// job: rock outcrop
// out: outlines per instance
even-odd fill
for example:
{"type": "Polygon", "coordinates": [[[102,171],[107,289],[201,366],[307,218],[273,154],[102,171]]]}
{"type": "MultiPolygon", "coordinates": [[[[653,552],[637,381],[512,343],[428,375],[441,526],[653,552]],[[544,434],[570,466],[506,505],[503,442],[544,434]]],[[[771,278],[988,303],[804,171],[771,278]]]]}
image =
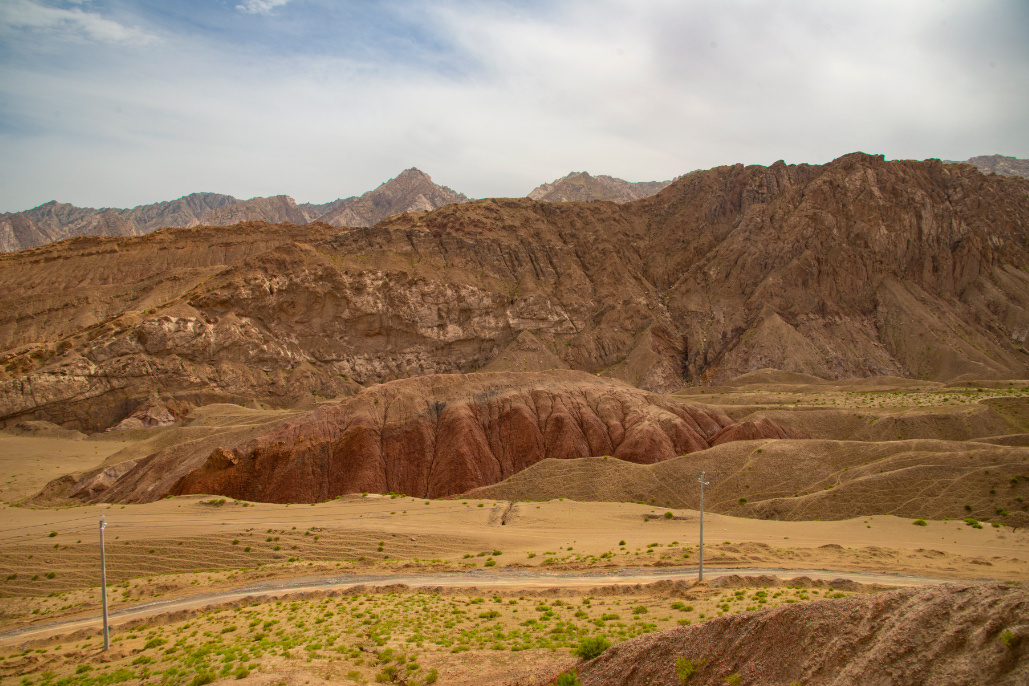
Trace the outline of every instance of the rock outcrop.
{"type": "MultiPolygon", "coordinates": [[[[544,459],[563,459],[603,455],[643,464],[651,464],[705,448],[735,422],[718,410],[653,394],[580,372],[552,371],[540,373],[490,373],[417,377],[374,386],[348,399],[324,405],[242,445],[217,449],[204,461],[187,464],[174,452],[146,457],[99,491],[91,475],[89,490],[79,495],[88,502],[111,501],[135,502],[156,500],[167,494],[207,493],[265,502],[318,502],[352,492],[393,492],[435,498],[458,494],[475,487],[496,483],[544,459]]],[[[791,434],[766,421],[767,437],[791,434]]]]}

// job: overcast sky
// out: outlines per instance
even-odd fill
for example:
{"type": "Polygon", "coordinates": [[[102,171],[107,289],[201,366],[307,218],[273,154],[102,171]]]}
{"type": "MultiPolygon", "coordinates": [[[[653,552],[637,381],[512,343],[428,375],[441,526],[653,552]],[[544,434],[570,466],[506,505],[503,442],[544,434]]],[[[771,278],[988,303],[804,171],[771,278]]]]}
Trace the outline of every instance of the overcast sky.
{"type": "Polygon", "coordinates": [[[540,183],[580,170],[638,181],[663,179],[723,164],[822,163],[857,149],[897,158],[963,159],[985,153],[1029,157],[1029,7],[1027,0],[784,1],[682,0],[383,0],[0,0],[0,211],[20,211],[52,199],[84,206],[128,207],[206,190],[248,197],[286,193],[301,201],[321,202],[362,193],[413,165],[470,197],[523,196],[540,183]]]}

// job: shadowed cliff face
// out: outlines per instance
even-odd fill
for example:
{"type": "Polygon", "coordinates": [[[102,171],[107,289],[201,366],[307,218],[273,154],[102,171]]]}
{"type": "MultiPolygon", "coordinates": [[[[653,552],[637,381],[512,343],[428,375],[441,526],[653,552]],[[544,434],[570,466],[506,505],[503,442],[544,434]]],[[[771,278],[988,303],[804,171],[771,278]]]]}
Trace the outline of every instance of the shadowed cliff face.
{"type": "Polygon", "coordinates": [[[109,427],[130,414],[156,390],[183,404],[256,399],[280,408],[307,398],[351,394],[363,385],[426,374],[532,370],[566,367],[614,378],[646,390],[668,392],[699,383],[717,383],[757,369],[775,368],[827,378],[896,374],[945,381],[973,378],[1023,378],[1029,373],[1024,345],[1029,328],[1029,180],[983,175],[969,165],[889,161],[857,152],[822,166],[723,167],[684,175],[655,196],[628,203],[543,203],[530,200],[481,200],[393,218],[370,228],[244,224],[233,227],[170,230],[130,239],[78,239],[0,257],[0,424],[40,418],[87,431],[109,427]]]}
{"type": "Polygon", "coordinates": [[[220,448],[186,466],[175,451],[161,452],[139,461],[132,469],[97,488],[95,475],[89,475],[70,491],[85,501],[153,501],[167,494],[209,493],[259,501],[284,502],[316,502],[351,492],[396,492],[423,497],[444,497],[502,480],[546,458],[562,459],[606,455],[648,465],[738,437],[731,430],[742,428],[739,438],[798,437],[769,422],[742,427],[720,411],[656,395],[575,371],[552,371],[543,373],[492,373],[419,377],[376,386],[340,403],[323,406],[237,448],[220,448]]]}

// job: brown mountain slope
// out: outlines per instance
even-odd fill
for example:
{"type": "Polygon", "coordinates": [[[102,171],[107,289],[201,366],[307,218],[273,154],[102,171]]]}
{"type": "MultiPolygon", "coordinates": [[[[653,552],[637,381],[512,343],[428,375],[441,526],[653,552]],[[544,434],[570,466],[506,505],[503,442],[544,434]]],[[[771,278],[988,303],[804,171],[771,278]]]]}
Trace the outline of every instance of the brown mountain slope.
{"type": "Polygon", "coordinates": [[[834,686],[858,686],[886,684],[962,684],[970,686],[1013,686],[1029,683],[1029,592],[1017,586],[992,583],[929,586],[784,606],[715,618],[705,623],[644,636],[616,645],[577,670],[583,686],[625,686],[648,683],[657,686],[711,686],[734,683],[782,686],[801,683],[834,686]],[[678,675],[675,662],[681,658],[701,667],[686,681],[678,675]]]}
{"type": "MultiPolygon", "coordinates": [[[[606,454],[633,462],[654,463],[725,441],[737,424],[717,410],[656,395],[576,371],[551,371],[543,373],[494,373],[424,376],[374,386],[349,399],[326,405],[234,449],[216,449],[206,460],[184,459],[180,450],[153,455],[134,464],[105,489],[96,488],[91,474],[70,495],[90,501],[155,501],[166,494],[213,493],[249,500],[279,502],[316,502],[353,492],[396,492],[423,497],[443,497],[504,479],[545,458],[563,459],[606,454]]],[[[754,428],[764,437],[788,436],[770,421],[754,428]]]]}
{"type": "Polygon", "coordinates": [[[446,206],[430,213],[399,215],[368,228],[242,226],[131,239],[72,242],[0,257],[0,365],[11,378],[0,381],[0,422],[43,418],[77,428],[102,428],[126,416],[154,390],[253,397],[278,405],[297,401],[300,390],[332,396],[348,389],[348,379],[364,384],[414,375],[476,371],[510,348],[503,365],[529,359],[510,345],[527,332],[537,368],[563,366],[617,378],[644,389],[666,392],[691,384],[718,382],[767,367],[826,378],[887,374],[945,381],[967,378],[1023,378],[1029,373],[1024,343],[1029,329],[1029,180],[983,175],[969,165],[895,161],[857,153],[822,166],[723,167],[687,175],[652,197],[624,204],[484,200],[446,206]]]}
{"type": "Polygon", "coordinates": [[[431,211],[448,204],[468,202],[467,197],[447,187],[436,185],[428,175],[415,168],[411,168],[359,197],[334,201],[323,214],[317,216],[317,220],[333,226],[365,227],[371,226],[388,217],[401,213],[431,211]]]}
{"type": "Polygon", "coordinates": [[[606,200],[618,203],[623,203],[653,195],[669,185],[672,181],[630,182],[604,175],[592,176],[586,172],[573,172],[550,183],[541,184],[526,196],[535,200],[553,202],[606,200]]]}

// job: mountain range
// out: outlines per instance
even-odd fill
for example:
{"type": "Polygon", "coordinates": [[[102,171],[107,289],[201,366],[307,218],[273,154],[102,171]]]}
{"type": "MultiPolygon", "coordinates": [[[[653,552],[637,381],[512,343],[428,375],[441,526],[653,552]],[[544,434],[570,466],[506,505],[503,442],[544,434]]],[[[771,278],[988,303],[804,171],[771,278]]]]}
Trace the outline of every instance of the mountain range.
{"type": "MultiPolygon", "coordinates": [[[[125,209],[110,208],[92,209],[51,201],[30,210],[0,215],[0,252],[11,252],[81,235],[110,236],[140,236],[160,228],[227,225],[248,221],[301,225],[320,221],[332,226],[367,227],[399,213],[432,211],[448,204],[467,202],[468,197],[449,188],[435,184],[428,175],[415,168],[410,168],[374,189],[361,195],[320,204],[295,202],[290,196],[280,195],[239,200],[231,196],[212,193],[194,193],[175,200],[125,209]]],[[[526,197],[547,202],[560,202],[601,200],[623,203],[651,196],[669,185],[672,181],[631,182],[605,175],[592,176],[586,172],[573,172],[563,177],[536,187],[526,197]]],[[[1029,160],[993,155],[970,158],[967,162],[985,173],[1029,177],[1029,160]]]]}
{"type": "MultiPolygon", "coordinates": [[[[0,215],[0,252],[9,252],[42,245],[74,236],[140,236],[163,227],[222,226],[248,221],[301,225],[319,221],[332,226],[367,227],[398,213],[431,211],[448,204],[467,202],[468,197],[449,188],[435,184],[428,175],[413,167],[363,195],[319,204],[298,202],[286,195],[239,200],[231,196],[211,193],[196,193],[171,201],[125,209],[108,208],[92,209],[52,201],[26,211],[0,215]]],[[[624,202],[655,193],[670,182],[632,183],[606,176],[593,177],[580,171],[538,188],[529,195],[547,201],[600,199],[624,202]]]]}
{"type": "Polygon", "coordinates": [[[983,174],[973,166],[885,159],[857,152],[823,165],[725,166],[684,175],[653,196],[625,203],[484,199],[396,216],[362,228],[246,222],[226,227],[176,228],[133,237],[86,236],[0,256],[0,424],[35,418],[93,431],[117,424],[156,393],[174,409],[227,400],[287,407],[303,399],[353,394],[362,386],[426,374],[573,369],[666,393],[770,367],[829,379],[889,375],[944,381],[1029,377],[1029,179],[983,174]]]}

